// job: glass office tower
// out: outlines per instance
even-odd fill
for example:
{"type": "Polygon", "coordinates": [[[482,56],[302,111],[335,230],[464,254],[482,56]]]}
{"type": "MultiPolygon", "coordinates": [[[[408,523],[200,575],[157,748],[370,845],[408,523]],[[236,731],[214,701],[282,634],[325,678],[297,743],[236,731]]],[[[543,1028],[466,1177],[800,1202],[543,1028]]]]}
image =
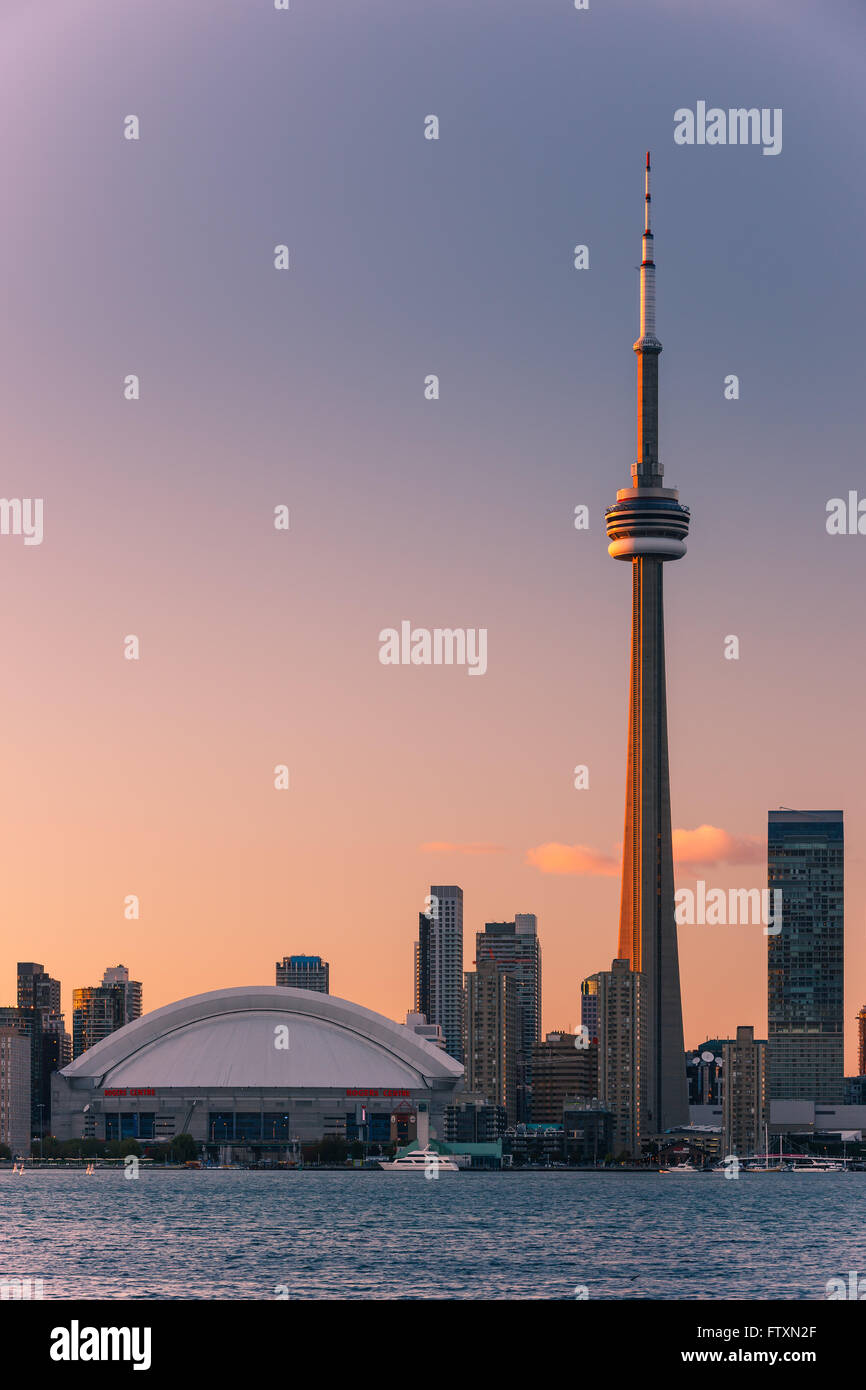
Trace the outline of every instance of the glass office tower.
{"type": "Polygon", "coordinates": [[[768,888],[781,891],[781,932],[768,934],[768,1025],[767,1080],[769,1098],[842,1102],[844,1098],[844,1019],[843,1015],[844,905],[844,848],[842,811],[770,811],[768,837],[768,888]]]}

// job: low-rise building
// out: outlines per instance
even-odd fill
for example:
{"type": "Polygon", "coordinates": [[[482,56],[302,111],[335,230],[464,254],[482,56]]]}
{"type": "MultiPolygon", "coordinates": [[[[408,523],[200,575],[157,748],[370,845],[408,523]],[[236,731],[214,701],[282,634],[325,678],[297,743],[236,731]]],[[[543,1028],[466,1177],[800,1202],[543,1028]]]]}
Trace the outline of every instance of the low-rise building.
{"type": "Polygon", "coordinates": [[[507,1114],[504,1106],[487,1104],[480,1097],[462,1097],[445,1108],[443,1124],[443,1139],[450,1145],[465,1143],[490,1143],[500,1139],[507,1129],[507,1114]]]}
{"type": "Polygon", "coordinates": [[[587,1103],[576,1100],[566,1100],[563,1109],[564,1157],[566,1162],[584,1165],[601,1163],[613,1153],[615,1120],[613,1113],[609,1108],[598,1103],[587,1103]]]}

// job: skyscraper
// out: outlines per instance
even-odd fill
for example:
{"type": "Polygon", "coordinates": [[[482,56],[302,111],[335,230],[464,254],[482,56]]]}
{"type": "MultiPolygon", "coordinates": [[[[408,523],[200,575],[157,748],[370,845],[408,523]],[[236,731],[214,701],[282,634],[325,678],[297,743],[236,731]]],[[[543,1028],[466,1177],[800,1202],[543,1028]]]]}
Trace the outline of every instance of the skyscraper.
{"type": "Polygon", "coordinates": [[[430,889],[430,905],[428,911],[419,915],[419,938],[415,945],[414,970],[414,1011],[425,1015],[428,1022],[440,1024],[444,1033],[447,1053],[458,1061],[463,1062],[463,890],[455,885],[433,885],[430,889]]]}
{"type": "Polygon", "coordinates": [[[645,221],[640,279],[640,336],[633,346],[637,359],[637,459],[632,468],[632,486],[618,491],[616,504],[605,511],[610,555],[632,565],[632,633],[627,778],[618,958],[643,974],[643,1028],[647,1050],[646,1079],[647,1129],[656,1133],[688,1121],[681,999],[675,919],[667,730],[662,565],[685,555],[690,512],[679,503],[677,490],[662,486],[663,471],[658,452],[658,361],[662,346],[655,333],[655,271],[650,214],[650,158],[647,152],[645,183],[645,221]]]}
{"type": "Polygon", "coordinates": [[[281,987],[300,988],[329,994],[329,963],[316,956],[293,955],[284,957],[282,962],[276,962],[276,985],[281,987]]]}
{"type": "Polygon", "coordinates": [[[768,935],[768,1031],[767,1078],[769,1099],[810,1100],[841,1103],[844,1098],[843,997],[844,971],[844,844],[842,811],[803,811],[779,810],[769,812],[768,841],[768,889],[781,891],[781,932],[768,935]]]}
{"type": "Polygon", "coordinates": [[[476,963],[490,962],[514,979],[520,1013],[520,1039],[518,1049],[517,1103],[516,1116],[512,1113],[508,1119],[523,1122],[531,1120],[532,1050],[541,1037],[541,951],[535,914],[516,914],[513,922],[487,922],[483,932],[476,933],[476,963]]]}
{"type": "Polygon", "coordinates": [[[120,965],[106,969],[101,986],[80,988],[73,991],[73,1057],[77,1058],[85,1051],[121,1027],[139,1017],[142,1012],[142,984],[129,979],[128,969],[120,965]]]}
{"type": "Polygon", "coordinates": [[[494,962],[480,960],[476,970],[465,974],[464,1025],[465,1086],[467,1091],[482,1095],[489,1105],[505,1107],[509,1124],[515,1122],[517,1111],[517,1065],[521,1042],[521,1015],[516,982],[512,976],[500,970],[494,962]]]}
{"type": "MultiPolygon", "coordinates": [[[[610,971],[598,971],[598,1099],[612,1111],[614,1116],[614,1151],[639,1157],[645,1120],[649,1113],[646,1096],[646,1041],[643,1031],[648,1014],[645,1004],[646,978],[642,973],[632,970],[627,959],[614,959],[610,971]]],[[[681,1061],[685,1086],[685,1065],[682,1055],[681,1061]]]]}

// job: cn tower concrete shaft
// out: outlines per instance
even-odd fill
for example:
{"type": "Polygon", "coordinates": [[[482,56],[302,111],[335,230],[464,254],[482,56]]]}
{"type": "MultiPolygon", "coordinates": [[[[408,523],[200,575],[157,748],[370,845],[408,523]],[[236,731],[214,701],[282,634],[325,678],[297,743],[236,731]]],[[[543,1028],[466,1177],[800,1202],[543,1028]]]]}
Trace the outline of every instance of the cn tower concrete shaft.
{"type": "Polygon", "coordinates": [[[667,726],[663,594],[663,564],[685,555],[690,516],[674,489],[662,487],[663,470],[658,455],[658,362],[662,346],[655,334],[655,269],[650,221],[650,160],[647,154],[643,256],[641,267],[641,334],[633,348],[638,357],[638,418],[637,457],[632,469],[632,487],[620,490],[606,517],[610,555],[632,565],[632,629],[627,777],[619,941],[619,956],[644,975],[642,1029],[645,1045],[646,1112],[642,1130],[654,1134],[688,1122],[681,999],[675,917],[667,726]]]}

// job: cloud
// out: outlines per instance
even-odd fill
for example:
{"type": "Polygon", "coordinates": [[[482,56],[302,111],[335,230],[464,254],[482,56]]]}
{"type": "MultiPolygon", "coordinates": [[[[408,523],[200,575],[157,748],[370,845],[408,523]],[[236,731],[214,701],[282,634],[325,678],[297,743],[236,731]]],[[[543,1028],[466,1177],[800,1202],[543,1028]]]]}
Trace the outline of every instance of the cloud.
{"type": "MultiPolygon", "coordinates": [[[[674,829],[672,833],[674,860],[681,866],[709,866],[723,864],[751,864],[764,862],[766,851],[764,842],[752,837],[737,837],[718,827],[703,825],[693,830],[674,829]]],[[[590,876],[615,876],[620,874],[621,859],[587,845],[568,845],[557,842],[549,842],[527,850],[527,862],[546,874],[590,876]]]]}
{"type": "Polygon", "coordinates": [[[576,845],[571,846],[555,842],[550,842],[527,850],[527,862],[533,865],[543,873],[555,874],[609,876],[619,875],[620,870],[619,860],[588,846],[576,845]]]}
{"type": "Polygon", "coordinates": [[[766,856],[766,847],[762,840],[751,837],[736,837],[723,829],[709,825],[702,825],[693,830],[675,829],[673,833],[673,857],[679,865],[695,865],[706,866],[724,864],[744,864],[763,863],[766,856]]]}
{"type": "Polygon", "coordinates": [[[470,856],[497,854],[505,852],[505,847],[499,845],[483,842],[468,842],[464,843],[442,842],[428,842],[421,845],[420,849],[422,853],[449,854],[460,854],[470,856]]]}

